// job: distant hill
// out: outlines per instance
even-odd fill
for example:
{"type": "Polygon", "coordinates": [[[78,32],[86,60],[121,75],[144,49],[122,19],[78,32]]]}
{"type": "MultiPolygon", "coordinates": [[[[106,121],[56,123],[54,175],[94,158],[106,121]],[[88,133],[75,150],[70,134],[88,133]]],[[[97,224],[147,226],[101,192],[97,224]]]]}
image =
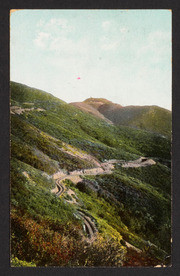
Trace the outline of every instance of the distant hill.
{"type": "Polygon", "coordinates": [[[99,112],[100,112],[107,118],[113,122],[117,125],[123,125],[130,126],[150,131],[164,135],[169,136],[171,135],[171,113],[170,111],[160,107],[156,106],[129,106],[122,108],[117,107],[117,106],[112,104],[112,105],[105,104],[99,108],[99,112]]]}
{"type": "MultiPolygon", "coordinates": [[[[84,103],[88,104],[94,107],[95,108],[99,109],[100,107],[107,104],[108,105],[113,105],[111,104],[116,105],[114,104],[110,101],[104,98],[89,98],[85,100],[84,103]]],[[[121,105],[117,104],[115,104],[119,107],[123,107],[121,105]]]]}
{"type": "MultiPolygon", "coordinates": [[[[78,103],[78,107],[82,109],[84,104],[86,105],[86,111],[89,112],[90,106],[94,108],[93,109],[97,110],[97,114],[94,110],[94,115],[100,117],[99,113],[116,125],[121,125],[133,127],[137,128],[142,129],[170,137],[171,135],[171,111],[157,106],[127,106],[123,107],[120,105],[112,102],[105,99],[99,98],[90,98],[81,103],[78,103]]],[[[73,105],[77,105],[74,102],[73,105]]]]}

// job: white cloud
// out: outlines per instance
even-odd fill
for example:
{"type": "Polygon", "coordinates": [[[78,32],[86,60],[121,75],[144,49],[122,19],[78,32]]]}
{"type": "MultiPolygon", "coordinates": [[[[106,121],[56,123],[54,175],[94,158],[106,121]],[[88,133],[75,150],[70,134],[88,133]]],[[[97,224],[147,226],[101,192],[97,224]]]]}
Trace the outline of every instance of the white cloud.
{"type": "Polygon", "coordinates": [[[74,25],[71,24],[67,19],[61,18],[51,18],[51,19],[45,22],[44,20],[40,20],[37,25],[37,27],[43,29],[43,31],[48,32],[53,32],[55,35],[55,33],[64,32],[71,32],[76,29],[75,28],[74,25]]]}
{"type": "Polygon", "coordinates": [[[111,21],[106,20],[108,21],[103,21],[101,25],[103,30],[106,32],[110,31],[112,33],[114,30],[121,31],[119,32],[123,34],[128,32],[128,28],[125,26],[121,26],[119,29],[119,24],[118,26],[117,22],[111,21]]]}
{"type": "Polygon", "coordinates": [[[157,31],[151,32],[148,36],[149,41],[156,41],[154,40],[163,41],[169,41],[170,35],[171,35],[170,32],[167,32],[163,31],[165,32],[158,30],[157,31]]]}
{"type": "Polygon", "coordinates": [[[117,40],[113,40],[108,38],[104,36],[104,38],[103,36],[100,40],[100,46],[102,50],[114,50],[118,47],[119,43],[117,40]]]}
{"type": "Polygon", "coordinates": [[[38,21],[37,26],[38,28],[43,26],[45,24],[44,20],[40,19],[40,21],[38,21]]]}
{"type": "Polygon", "coordinates": [[[45,50],[51,52],[56,52],[57,55],[65,55],[66,57],[71,56],[82,56],[87,53],[90,49],[91,46],[88,43],[87,39],[81,39],[76,41],[66,37],[67,36],[61,35],[57,36],[47,33],[43,32],[39,32],[34,42],[40,49],[41,50],[45,50]]]}
{"type": "Polygon", "coordinates": [[[101,48],[104,50],[115,50],[117,48],[118,44],[118,42],[108,42],[110,43],[105,43],[101,45],[101,48]]]}
{"type": "Polygon", "coordinates": [[[73,40],[65,37],[66,36],[62,36],[62,37],[53,38],[50,44],[49,49],[51,51],[55,51],[59,53],[64,53],[70,55],[81,55],[87,52],[88,48],[88,44],[86,39],[83,39],[76,41],[73,40]]]}
{"type": "Polygon", "coordinates": [[[54,26],[52,27],[57,26],[61,26],[62,28],[66,28],[67,26],[67,21],[68,23],[67,19],[60,18],[56,19],[58,18],[52,18],[47,22],[46,26],[51,26],[49,27],[54,26]]]}
{"type": "Polygon", "coordinates": [[[156,31],[150,33],[147,38],[146,41],[144,41],[143,45],[140,46],[138,52],[137,51],[138,57],[144,58],[145,56],[148,60],[148,62],[153,63],[158,63],[162,61],[164,59],[168,60],[166,59],[170,58],[171,52],[171,44],[170,33],[168,32],[156,31]]]}
{"type": "Polygon", "coordinates": [[[64,32],[68,33],[66,32],[71,32],[76,29],[75,28],[72,24],[71,26],[70,22],[66,19],[62,18],[53,18],[49,20],[45,26],[46,29],[50,29],[54,31],[59,31],[64,32]]]}
{"type": "Polygon", "coordinates": [[[108,31],[110,28],[112,23],[110,22],[112,21],[103,21],[101,25],[104,31],[108,31]]]}
{"type": "Polygon", "coordinates": [[[77,50],[79,52],[80,44],[75,42],[70,39],[67,38],[69,32],[71,32],[75,30],[74,26],[69,23],[67,19],[59,18],[51,18],[51,19],[45,22],[44,20],[40,20],[37,25],[37,32],[36,37],[34,40],[35,44],[42,49],[44,49],[52,51],[62,52],[62,51],[66,52],[70,51],[74,52],[77,50]]]}
{"type": "Polygon", "coordinates": [[[120,32],[123,33],[127,33],[128,31],[129,30],[125,27],[121,27],[123,28],[120,28],[120,32]]]}
{"type": "Polygon", "coordinates": [[[49,33],[41,32],[39,32],[35,40],[34,41],[37,46],[41,48],[45,48],[47,45],[48,40],[49,42],[50,35],[49,33]]]}

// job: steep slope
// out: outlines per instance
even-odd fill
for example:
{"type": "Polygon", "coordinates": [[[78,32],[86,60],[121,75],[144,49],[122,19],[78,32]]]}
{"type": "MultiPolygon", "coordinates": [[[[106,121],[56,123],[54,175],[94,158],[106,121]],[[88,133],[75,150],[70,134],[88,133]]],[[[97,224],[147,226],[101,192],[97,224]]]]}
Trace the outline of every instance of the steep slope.
{"type": "Polygon", "coordinates": [[[128,106],[122,107],[121,105],[113,103],[105,99],[97,98],[89,98],[82,103],[82,105],[78,104],[79,108],[83,108],[83,104],[86,104],[86,110],[90,112],[90,108],[87,107],[90,106],[98,111],[93,113],[95,116],[99,116],[99,112],[101,114],[115,124],[121,126],[119,125],[129,126],[149,131],[171,137],[171,112],[163,108],[156,106],[128,106]]]}
{"type": "Polygon", "coordinates": [[[170,163],[170,140],[159,135],[123,126],[118,127],[110,124],[102,118],[98,118],[62,101],[47,93],[15,82],[11,82],[11,244],[12,264],[17,265],[42,266],[46,265],[65,266],[117,266],[128,265],[128,259],[134,251],[140,250],[137,257],[139,265],[154,265],[163,261],[164,256],[170,254],[170,241],[165,241],[170,234],[170,169],[165,165],[170,163]],[[156,165],[135,169],[122,167],[121,162],[138,159],[141,155],[156,159],[156,165]],[[92,221],[97,229],[97,239],[87,246],[86,232],[87,220],[92,221]],[[50,191],[56,187],[55,177],[58,173],[66,176],[61,184],[65,186],[59,198],[50,191]],[[79,174],[83,181],[76,184],[70,176],[79,174]],[[107,164],[112,170],[111,174],[104,174],[107,164]],[[148,240],[153,244],[149,249],[144,251],[148,240]],[[138,211],[141,218],[137,224],[138,211]],[[91,171],[99,173],[91,175],[91,171]],[[79,212],[85,214],[79,217],[79,212]],[[157,206],[162,206],[158,210],[157,206]]]}
{"type": "Polygon", "coordinates": [[[113,124],[112,122],[103,116],[104,115],[100,113],[97,109],[90,105],[85,103],[86,102],[73,102],[75,103],[70,103],[70,105],[72,105],[80,109],[81,110],[91,114],[97,117],[102,119],[111,124],[113,124]]]}
{"type": "Polygon", "coordinates": [[[100,112],[106,117],[111,120],[116,124],[119,125],[123,125],[130,126],[150,131],[164,135],[169,136],[171,135],[171,113],[170,111],[163,108],[161,108],[157,106],[127,106],[123,108],[120,108],[116,106],[115,107],[111,105],[105,104],[99,108],[99,112],[100,112]]]}

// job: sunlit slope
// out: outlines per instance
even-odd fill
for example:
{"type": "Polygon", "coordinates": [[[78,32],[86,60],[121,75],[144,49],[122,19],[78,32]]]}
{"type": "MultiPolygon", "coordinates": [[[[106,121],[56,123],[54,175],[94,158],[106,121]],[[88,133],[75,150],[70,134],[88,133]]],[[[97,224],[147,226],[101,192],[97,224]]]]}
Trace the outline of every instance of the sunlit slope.
{"type": "MultiPolygon", "coordinates": [[[[117,125],[122,125],[129,126],[161,134],[167,136],[171,136],[172,121],[171,113],[169,110],[156,106],[128,106],[122,107],[121,105],[113,103],[105,99],[97,98],[89,98],[83,102],[86,106],[90,106],[105,117],[117,125]]],[[[81,107],[79,104],[79,108],[81,107]]],[[[88,110],[88,108],[85,109],[88,110]]]]}
{"type": "Polygon", "coordinates": [[[73,102],[75,103],[70,103],[70,105],[72,105],[80,109],[81,110],[91,114],[97,117],[102,119],[111,124],[114,124],[111,121],[104,117],[104,115],[97,110],[95,106],[95,108],[91,105],[87,104],[84,102],[73,102]]]}

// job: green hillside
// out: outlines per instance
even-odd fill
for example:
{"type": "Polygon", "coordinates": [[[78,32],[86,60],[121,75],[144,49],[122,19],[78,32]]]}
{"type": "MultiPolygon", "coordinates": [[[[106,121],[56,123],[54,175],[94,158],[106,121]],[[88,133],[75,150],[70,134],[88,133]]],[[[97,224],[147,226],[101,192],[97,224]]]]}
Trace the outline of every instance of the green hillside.
{"type": "Polygon", "coordinates": [[[129,126],[149,131],[170,137],[171,135],[171,120],[172,120],[170,111],[160,107],[156,106],[128,106],[122,107],[121,105],[113,103],[104,99],[96,98],[89,98],[83,102],[93,107],[105,117],[117,125],[122,125],[129,126]]]}
{"type": "Polygon", "coordinates": [[[171,254],[170,241],[171,221],[170,214],[171,205],[170,152],[171,143],[169,138],[146,131],[125,126],[117,126],[66,103],[45,92],[11,81],[11,260],[11,265],[16,266],[121,266],[126,265],[141,266],[155,265],[165,261],[165,257],[171,254]],[[81,170],[98,168],[102,163],[112,159],[128,161],[137,159],[141,156],[145,156],[156,160],[156,165],[138,168],[123,168],[120,164],[116,164],[113,173],[108,175],[84,175],[82,182],[77,184],[70,180],[64,180],[65,191],[69,189],[75,193],[77,204],[69,204],[67,200],[74,198],[65,192],[59,198],[51,191],[56,185],[53,175],[61,170],[67,175],[76,170],[81,170]],[[78,212],[82,212],[94,221],[98,233],[95,241],[87,245],[86,238],[87,234],[83,227],[83,221],[78,212]],[[129,243],[142,251],[134,257],[135,249],[129,249],[125,243],[129,243]]]}

